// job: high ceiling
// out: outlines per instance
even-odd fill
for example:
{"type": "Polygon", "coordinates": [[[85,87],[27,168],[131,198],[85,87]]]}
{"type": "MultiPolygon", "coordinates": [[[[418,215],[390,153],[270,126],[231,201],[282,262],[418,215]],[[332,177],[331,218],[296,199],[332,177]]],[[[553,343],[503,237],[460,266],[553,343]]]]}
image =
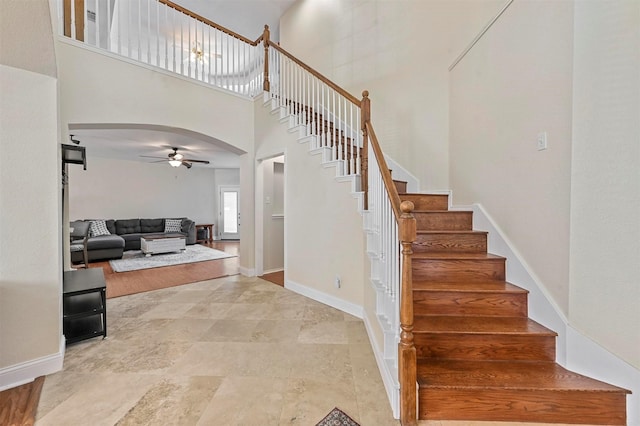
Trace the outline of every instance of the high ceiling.
{"type": "Polygon", "coordinates": [[[253,40],[260,36],[265,23],[270,26],[272,39],[279,41],[279,21],[283,13],[297,0],[175,0],[175,2],[188,9],[241,35],[253,40]]]}
{"type": "MultiPolygon", "coordinates": [[[[218,140],[208,136],[182,130],[170,129],[157,126],[121,126],[113,125],[103,126],[92,124],[71,126],[70,133],[86,147],[89,156],[146,162],[150,163],[158,160],[141,156],[167,157],[173,147],[179,147],[185,157],[211,161],[209,165],[198,164],[197,167],[227,168],[239,168],[239,151],[218,140]]],[[[272,39],[279,40],[279,20],[282,15],[296,0],[174,0],[174,2],[194,12],[250,39],[256,39],[260,34],[265,24],[270,26],[272,39]]]]}

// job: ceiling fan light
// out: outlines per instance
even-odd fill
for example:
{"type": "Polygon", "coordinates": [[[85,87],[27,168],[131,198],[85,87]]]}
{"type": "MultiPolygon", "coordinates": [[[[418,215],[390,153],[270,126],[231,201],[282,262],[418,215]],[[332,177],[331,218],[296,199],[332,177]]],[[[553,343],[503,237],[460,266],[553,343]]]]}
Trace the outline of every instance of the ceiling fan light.
{"type": "Polygon", "coordinates": [[[176,168],[181,166],[182,162],[178,160],[168,160],[169,164],[173,167],[177,167],[176,168]]]}

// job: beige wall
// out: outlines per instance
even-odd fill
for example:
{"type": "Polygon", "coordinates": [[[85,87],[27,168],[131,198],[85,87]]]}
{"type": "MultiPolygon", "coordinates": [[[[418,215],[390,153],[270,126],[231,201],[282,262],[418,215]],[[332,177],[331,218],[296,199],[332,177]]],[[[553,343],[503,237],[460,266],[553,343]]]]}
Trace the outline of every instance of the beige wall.
{"type": "MultiPolygon", "coordinates": [[[[0,156],[0,369],[28,364],[36,366],[37,374],[50,374],[61,365],[61,276],[60,197],[61,179],[57,138],[57,86],[55,61],[48,2],[43,0],[26,2],[0,2],[0,150],[11,155],[0,156]],[[37,369],[38,360],[56,358],[60,358],[60,364],[53,369],[37,369]],[[28,19],[33,25],[23,25],[28,19]]],[[[29,370],[22,377],[10,376],[9,380],[28,380],[29,370]]],[[[9,385],[0,373],[0,387],[9,385]]]]}
{"type": "Polygon", "coordinates": [[[287,280],[297,283],[359,306],[363,306],[363,288],[370,281],[364,274],[365,249],[362,217],[357,210],[357,200],[351,196],[351,182],[338,183],[335,179],[335,168],[324,168],[320,163],[321,156],[313,156],[308,153],[308,144],[295,144],[287,146],[286,155],[287,175],[285,184],[286,204],[286,219],[287,251],[286,256],[287,280]],[[340,277],[343,286],[339,289],[334,286],[336,276],[340,277]]]}
{"type": "Polygon", "coordinates": [[[253,104],[250,100],[208,87],[201,84],[136,65],[63,42],[57,42],[61,98],[60,107],[63,140],[67,140],[68,134],[67,124],[124,123],[158,125],[193,131],[209,136],[247,152],[253,148],[253,122],[252,118],[253,104]]]}
{"type": "Polygon", "coordinates": [[[635,2],[542,2],[521,0],[514,3],[451,73],[451,180],[455,204],[480,203],[500,227],[514,248],[521,256],[570,326],[637,368],[640,364],[640,318],[635,301],[640,300],[637,278],[640,268],[640,222],[637,215],[640,204],[640,111],[639,4],[635,2]],[[548,150],[537,151],[537,134],[543,131],[548,133],[548,150]]]}
{"type": "MultiPolygon", "coordinates": [[[[335,179],[336,170],[332,167],[324,168],[321,164],[322,156],[309,154],[309,144],[297,142],[298,133],[289,133],[287,125],[279,122],[279,116],[270,113],[270,108],[263,106],[263,101],[257,101],[255,110],[256,156],[260,161],[284,152],[286,165],[285,188],[285,263],[287,280],[305,287],[311,293],[320,292],[329,297],[362,307],[365,289],[370,288],[368,276],[364,239],[362,216],[357,212],[358,202],[351,194],[351,183],[338,183],[335,179]],[[334,284],[336,275],[341,276],[343,287],[337,290],[334,284]]],[[[264,206],[256,206],[256,212],[260,212],[264,206]]]]}
{"type": "Polygon", "coordinates": [[[640,369],[640,288],[638,284],[640,273],[640,1],[601,2],[592,0],[575,2],[574,36],[573,127],[571,202],[570,322],[573,327],[640,369]]]}
{"type": "Polygon", "coordinates": [[[298,0],[281,19],[281,45],[359,98],[364,89],[369,90],[372,103],[372,121],[385,153],[414,174],[420,180],[422,189],[449,189],[448,150],[448,67],[481,28],[497,11],[504,0],[429,0],[390,1],[378,0],[353,1],[349,0],[330,0],[326,1],[298,0]]]}
{"type": "Polygon", "coordinates": [[[86,171],[79,165],[69,165],[69,214],[70,220],[94,218],[113,219],[142,218],[187,217],[198,223],[213,223],[216,215],[215,204],[216,191],[215,186],[215,169],[201,167],[185,168],[172,168],[165,163],[153,164],[131,161],[91,157],[88,151],[88,166],[86,171]]]}
{"type": "Polygon", "coordinates": [[[60,234],[61,226],[59,204],[61,176],[58,164],[56,93],[56,80],[51,77],[0,64],[0,150],[11,155],[0,156],[0,368],[22,363],[58,353],[61,333],[61,245],[60,234]]]}
{"type": "Polygon", "coordinates": [[[569,245],[571,141],[573,2],[558,2],[515,1],[451,73],[450,134],[451,187],[455,204],[480,203],[523,257],[565,315],[569,304],[569,245]],[[548,150],[537,151],[537,134],[546,131],[548,136],[548,150]]]}

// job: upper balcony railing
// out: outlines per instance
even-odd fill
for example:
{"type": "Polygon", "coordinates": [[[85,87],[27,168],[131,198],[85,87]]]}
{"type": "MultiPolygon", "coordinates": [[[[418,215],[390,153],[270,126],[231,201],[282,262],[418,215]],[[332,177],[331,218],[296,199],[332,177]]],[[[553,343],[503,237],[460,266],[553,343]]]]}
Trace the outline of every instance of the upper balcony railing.
{"type": "Polygon", "coordinates": [[[260,43],[262,36],[253,41],[238,34],[167,0],[60,0],[60,27],[63,35],[91,46],[218,87],[246,96],[254,97],[263,91],[264,53],[260,43]]]}

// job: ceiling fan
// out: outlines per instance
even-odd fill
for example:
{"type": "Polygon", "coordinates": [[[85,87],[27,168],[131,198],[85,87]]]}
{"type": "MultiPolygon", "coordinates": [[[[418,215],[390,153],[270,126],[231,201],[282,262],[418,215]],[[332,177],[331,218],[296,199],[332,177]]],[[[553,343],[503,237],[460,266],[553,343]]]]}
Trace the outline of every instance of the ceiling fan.
{"type": "Polygon", "coordinates": [[[173,167],[179,167],[183,165],[189,169],[192,167],[192,163],[210,164],[210,162],[206,160],[189,159],[185,158],[182,154],[178,153],[179,148],[175,147],[170,148],[174,151],[170,153],[166,158],[162,157],[148,156],[140,156],[147,158],[156,158],[162,160],[157,162],[167,161],[173,167]]]}

